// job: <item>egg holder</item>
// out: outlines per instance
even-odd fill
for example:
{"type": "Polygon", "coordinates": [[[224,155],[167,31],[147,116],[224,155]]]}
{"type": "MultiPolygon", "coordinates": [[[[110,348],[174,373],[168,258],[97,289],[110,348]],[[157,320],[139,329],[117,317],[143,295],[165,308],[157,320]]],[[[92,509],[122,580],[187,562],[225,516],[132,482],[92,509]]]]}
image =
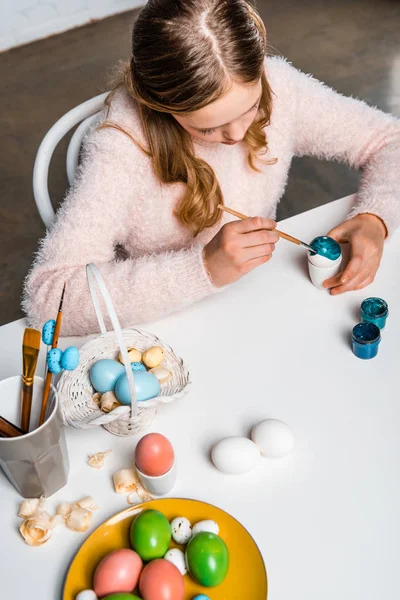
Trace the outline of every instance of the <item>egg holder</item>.
{"type": "Polygon", "coordinates": [[[171,348],[152,334],[129,328],[122,330],[111,299],[103,279],[96,265],[88,264],[86,268],[88,285],[101,334],[87,342],[80,349],[80,362],[74,371],[63,371],[57,386],[60,399],[61,413],[64,424],[80,429],[88,429],[101,426],[114,435],[123,436],[135,435],[149,428],[157,413],[158,408],[184,396],[190,387],[189,371],[181,358],[177,357],[171,348]],[[93,390],[89,377],[90,368],[96,361],[107,358],[115,360],[120,350],[121,352],[127,376],[131,399],[131,406],[120,406],[105,415],[92,400],[93,390]],[[161,394],[155,398],[137,403],[134,384],[134,375],[130,366],[127,348],[134,347],[143,352],[152,346],[161,346],[166,354],[162,363],[173,375],[165,382],[161,383],[161,394]],[[98,291],[102,295],[114,331],[107,331],[98,299],[98,291]]]}

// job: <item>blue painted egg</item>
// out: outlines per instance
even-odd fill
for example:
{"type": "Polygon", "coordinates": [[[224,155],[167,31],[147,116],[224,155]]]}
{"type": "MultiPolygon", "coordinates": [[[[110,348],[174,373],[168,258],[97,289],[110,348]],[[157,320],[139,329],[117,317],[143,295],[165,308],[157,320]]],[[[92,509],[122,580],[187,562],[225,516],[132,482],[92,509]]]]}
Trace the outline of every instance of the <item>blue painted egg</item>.
{"type": "Polygon", "coordinates": [[[104,393],[108,391],[113,391],[117,380],[125,371],[125,367],[117,361],[109,359],[101,359],[92,365],[90,369],[89,375],[91,383],[96,391],[100,393],[104,393]]]}
{"type": "Polygon", "coordinates": [[[42,332],[42,339],[43,343],[47,345],[51,345],[53,340],[54,332],[56,323],[54,319],[51,319],[46,322],[43,327],[42,332]]]}
{"type": "Polygon", "coordinates": [[[54,374],[60,373],[62,370],[61,361],[63,352],[58,348],[53,348],[48,352],[47,357],[47,363],[49,371],[54,374]]]}
{"type": "MultiPolygon", "coordinates": [[[[135,371],[134,376],[135,387],[137,399],[138,402],[145,401],[158,396],[160,392],[160,384],[158,380],[151,372],[145,371],[135,371]]],[[[131,403],[126,373],[123,373],[116,383],[114,392],[121,404],[129,405],[131,403]]]]}
{"type": "Polygon", "coordinates": [[[80,357],[78,347],[72,346],[66,349],[63,353],[61,360],[61,367],[66,370],[70,371],[74,370],[78,366],[80,357]]]}
{"type": "Polygon", "coordinates": [[[143,363],[137,362],[132,362],[131,365],[132,371],[145,371],[146,369],[146,368],[143,363]]]}
{"type": "Polygon", "coordinates": [[[194,600],[209,600],[211,599],[207,596],[203,594],[198,594],[200,595],[196,595],[193,599],[194,600]]]}

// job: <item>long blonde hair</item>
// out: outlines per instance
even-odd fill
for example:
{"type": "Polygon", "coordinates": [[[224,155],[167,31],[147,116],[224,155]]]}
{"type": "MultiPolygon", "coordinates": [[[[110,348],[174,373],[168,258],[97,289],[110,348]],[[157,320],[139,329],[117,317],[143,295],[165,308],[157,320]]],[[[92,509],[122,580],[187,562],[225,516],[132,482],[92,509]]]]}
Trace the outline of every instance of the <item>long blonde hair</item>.
{"type": "MultiPolygon", "coordinates": [[[[264,161],[259,156],[267,152],[267,141],[264,129],[270,120],[272,105],[272,93],[264,73],[264,60],[266,53],[266,32],[260,16],[247,0],[149,0],[138,16],[133,27],[131,60],[121,68],[119,78],[114,87],[114,92],[122,84],[137,103],[147,148],[130,136],[151,159],[155,173],[162,183],[185,183],[186,189],[176,209],[177,218],[196,235],[205,228],[217,224],[221,214],[217,204],[223,203],[223,195],[215,173],[208,163],[195,154],[192,137],[174,118],[173,114],[193,112],[224,95],[233,79],[242,83],[254,83],[261,79],[262,93],[257,116],[247,132],[244,140],[248,148],[248,162],[251,168],[257,171],[256,160],[271,164],[277,160],[264,161]]],[[[117,124],[106,120],[101,127],[113,127],[127,133],[117,124]]],[[[107,99],[109,109],[113,93],[107,99]]]]}

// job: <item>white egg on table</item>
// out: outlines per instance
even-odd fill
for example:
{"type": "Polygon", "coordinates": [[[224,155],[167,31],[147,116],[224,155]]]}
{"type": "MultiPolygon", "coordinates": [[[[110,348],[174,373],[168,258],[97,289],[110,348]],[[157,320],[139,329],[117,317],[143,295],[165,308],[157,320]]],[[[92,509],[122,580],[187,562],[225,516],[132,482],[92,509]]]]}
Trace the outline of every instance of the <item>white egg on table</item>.
{"type": "Polygon", "coordinates": [[[179,544],[186,544],[191,539],[192,535],[192,530],[190,521],[184,517],[177,517],[171,521],[171,529],[172,537],[175,542],[179,544]]]}
{"type": "Polygon", "coordinates": [[[91,590],[87,589],[80,592],[78,594],[75,599],[76,600],[98,600],[97,596],[93,590],[91,590]]]}
{"type": "Polygon", "coordinates": [[[213,447],[211,455],[213,462],[217,469],[227,474],[243,474],[252,470],[258,463],[260,459],[260,451],[252,441],[243,437],[228,437],[221,440],[213,447]]]}
{"type": "Polygon", "coordinates": [[[164,557],[164,559],[170,562],[175,565],[182,575],[186,575],[187,571],[187,565],[185,559],[185,555],[182,550],[177,548],[173,548],[168,550],[164,557]]]}
{"type": "Polygon", "coordinates": [[[252,430],[251,435],[252,440],[257,446],[263,455],[270,458],[279,458],[287,455],[294,449],[294,435],[290,427],[282,421],[274,419],[267,419],[257,424],[252,430]]]}
{"type": "Polygon", "coordinates": [[[211,520],[203,520],[193,525],[192,532],[192,536],[194,536],[202,532],[212,533],[216,535],[220,534],[219,533],[219,526],[215,521],[211,520]]]}

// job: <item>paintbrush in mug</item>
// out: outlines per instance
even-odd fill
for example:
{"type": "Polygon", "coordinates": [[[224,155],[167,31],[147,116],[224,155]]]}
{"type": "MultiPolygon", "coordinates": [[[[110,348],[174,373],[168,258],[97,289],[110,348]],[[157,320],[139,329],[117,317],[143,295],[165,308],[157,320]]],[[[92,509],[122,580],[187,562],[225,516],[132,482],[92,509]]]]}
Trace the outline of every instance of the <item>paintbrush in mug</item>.
{"type": "Polygon", "coordinates": [[[22,389],[21,418],[21,428],[26,434],[29,430],[31,412],[34,376],[36,369],[40,347],[41,335],[37,329],[26,328],[24,332],[22,354],[23,352],[23,366],[22,389]]]}
{"type": "Polygon", "coordinates": [[[0,437],[10,438],[19,436],[24,434],[24,431],[3,417],[0,416],[0,437]]]}
{"type": "MultiPolygon", "coordinates": [[[[276,233],[282,238],[295,244],[301,246],[313,254],[317,252],[308,244],[290,235],[275,229],[276,233]]],[[[219,204],[218,207],[219,209],[228,213],[240,219],[245,219],[249,218],[249,217],[241,213],[227,207],[223,205],[219,204]]]]}
{"type": "MultiPolygon", "coordinates": [[[[39,421],[39,426],[44,423],[47,407],[52,379],[52,372],[48,370],[46,377],[39,421]]],[[[62,319],[62,309],[66,284],[64,283],[57,316],[56,321],[52,344],[52,348],[57,348],[62,319]]]]}

